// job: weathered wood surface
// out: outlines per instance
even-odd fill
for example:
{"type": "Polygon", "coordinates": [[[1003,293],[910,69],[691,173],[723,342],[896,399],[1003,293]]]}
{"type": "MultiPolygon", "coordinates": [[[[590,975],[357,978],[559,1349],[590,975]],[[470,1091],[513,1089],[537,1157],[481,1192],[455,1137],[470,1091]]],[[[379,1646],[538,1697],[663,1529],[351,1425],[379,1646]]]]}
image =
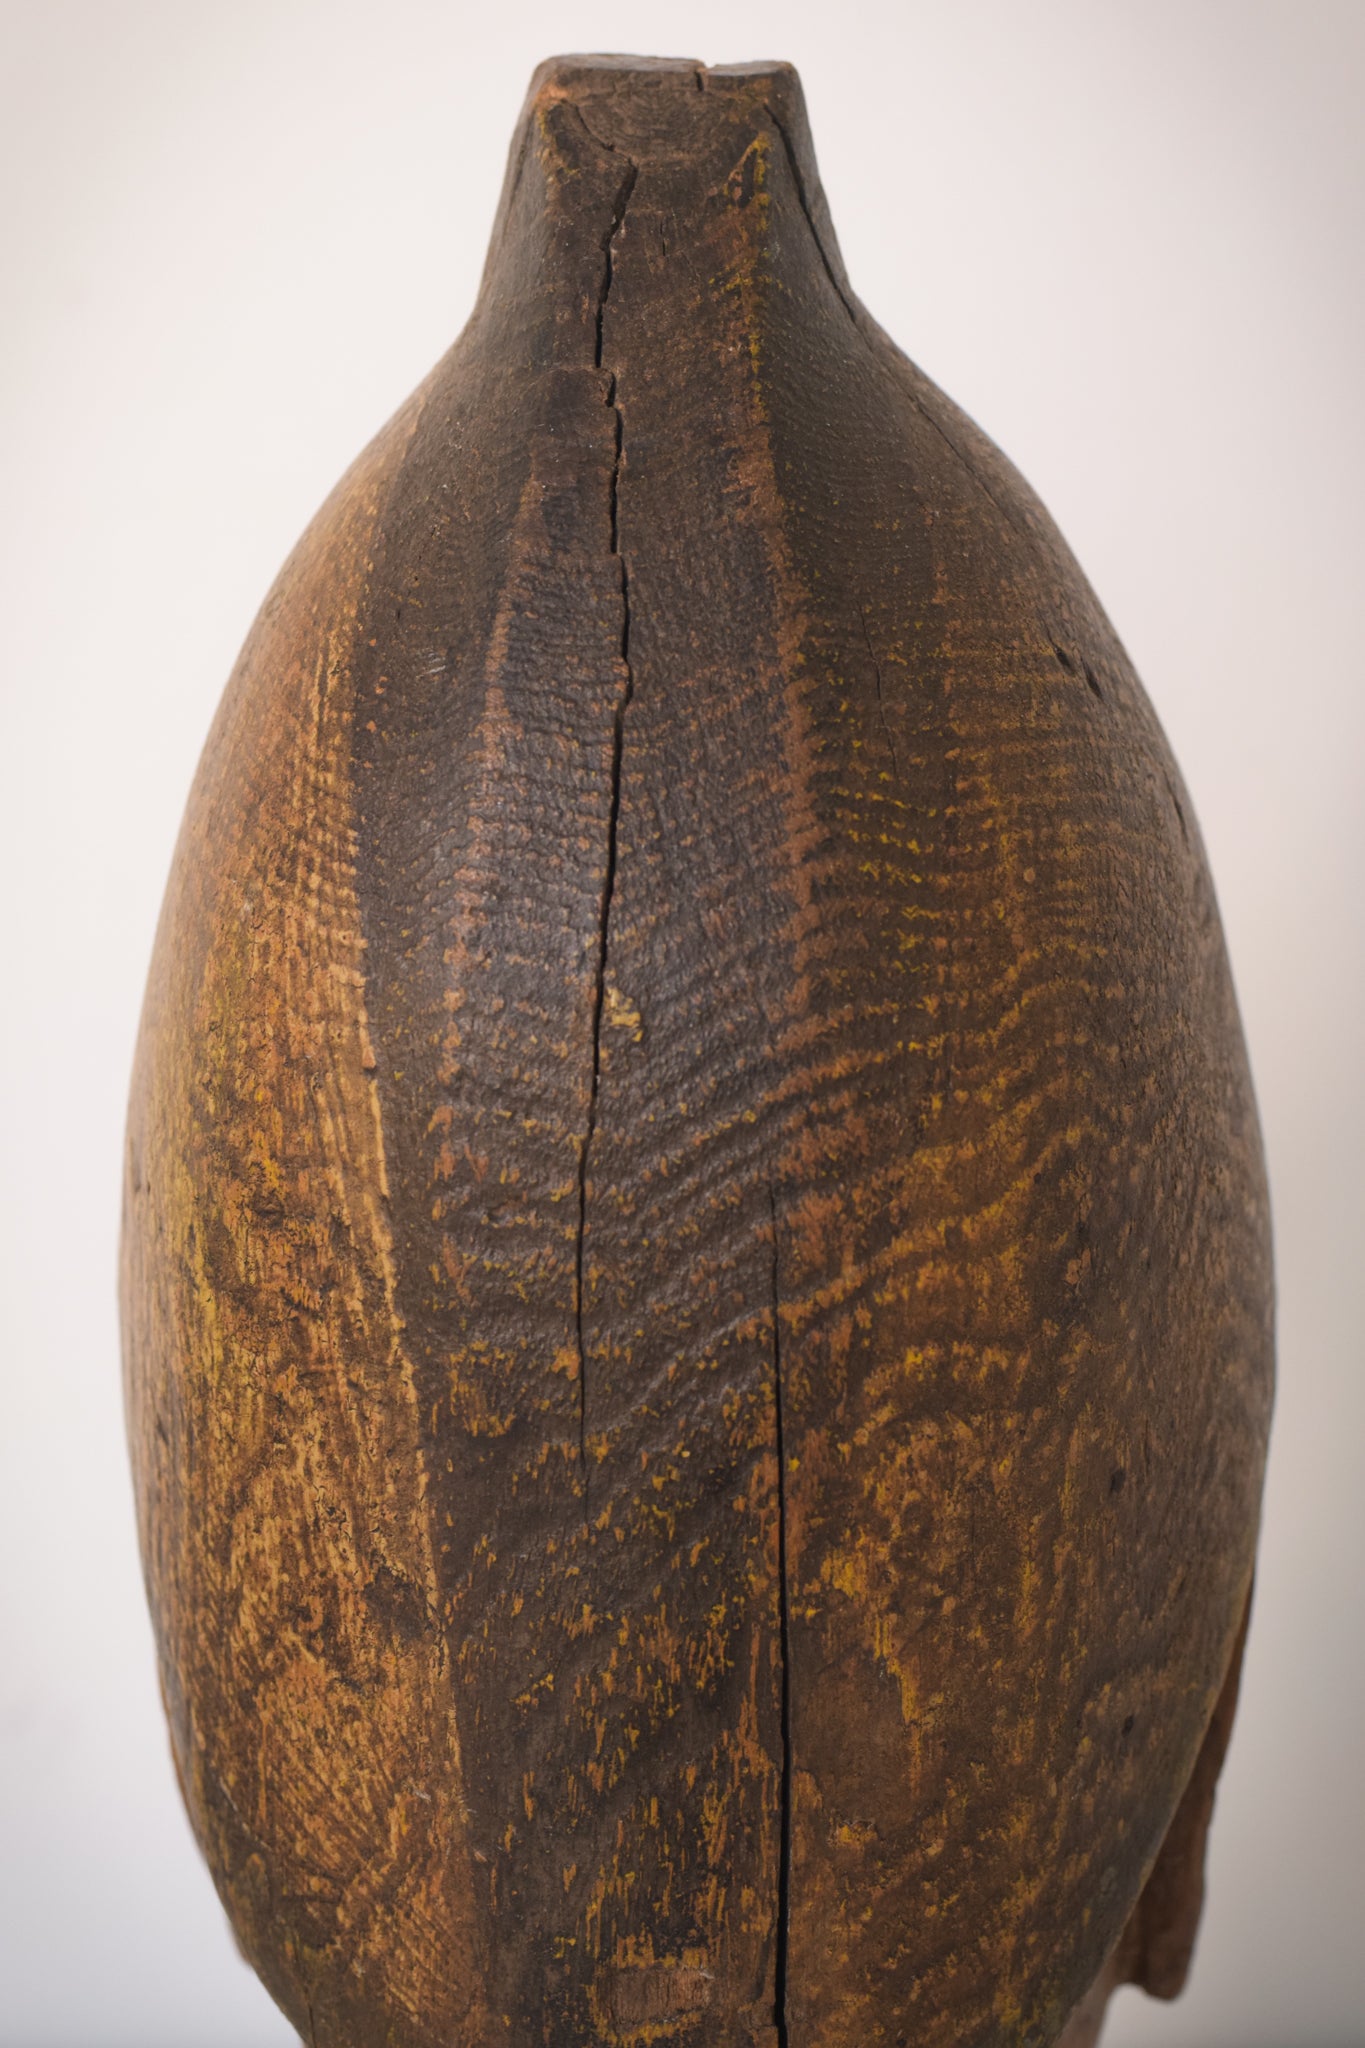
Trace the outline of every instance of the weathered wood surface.
{"type": "Polygon", "coordinates": [[[570,58],[538,72],[516,144],[479,304],[461,340],[328,501],[262,609],[209,740],[177,853],[147,998],[129,1133],[124,1282],[129,1415],[145,1557],[177,1764],[195,1826],[245,1951],[316,2048],[676,2042],[687,2048],[953,2048],[1053,2042],[1103,1966],[1174,1989],[1187,1961],[1222,1727],[1143,1898],[1228,1670],[1250,1584],[1270,1386],[1269,1250],[1258,1134],[1218,918],[1188,798],[1126,656],[1048,517],[1004,459],[880,333],[845,281],[791,70],[570,58]]]}

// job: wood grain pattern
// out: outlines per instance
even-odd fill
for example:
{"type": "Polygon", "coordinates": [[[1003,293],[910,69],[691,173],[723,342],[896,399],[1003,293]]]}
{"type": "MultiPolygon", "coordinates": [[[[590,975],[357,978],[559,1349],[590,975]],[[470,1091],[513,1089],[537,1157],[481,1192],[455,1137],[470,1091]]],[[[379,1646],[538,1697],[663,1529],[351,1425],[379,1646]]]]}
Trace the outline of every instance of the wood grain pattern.
{"type": "Polygon", "coordinates": [[[313,2048],[672,2042],[684,2048],[1046,2048],[1098,1979],[1178,1989],[1197,1922],[1203,1847],[1250,1580],[1270,1393],[1269,1252],[1259,1138],[1216,910],[1188,798],[1125,654],[1052,524],[1009,465],[876,329],[843,275],[791,69],[564,58],[538,72],[514,149],[479,304],[460,342],[333,496],[266,602],[209,741],[177,854],[149,989],[130,1118],[124,1285],[129,1427],[176,1760],[200,1840],[249,1956],[313,2048]]]}

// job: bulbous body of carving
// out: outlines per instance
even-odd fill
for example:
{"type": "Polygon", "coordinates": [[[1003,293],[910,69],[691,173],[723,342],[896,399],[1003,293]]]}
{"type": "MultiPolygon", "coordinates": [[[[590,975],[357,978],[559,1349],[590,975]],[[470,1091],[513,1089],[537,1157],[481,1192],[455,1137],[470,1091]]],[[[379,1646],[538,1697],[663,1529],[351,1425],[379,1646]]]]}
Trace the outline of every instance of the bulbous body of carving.
{"type": "Polygon", "coordinates": [[[474,318],[449,356],[340,485],[280,577],[232,678],[190,802],[152,970],[131,1108],[124,1278],[130,1423],[145,1555],[177,1763],[196,1828],[245,1950],[316,2048],[675,2041],[693,2048],[957,2048],[1054,2042],[1102,1966],[1170,1991],[1184,1972],[1253,1556],[1270,1386],[1268,1226],[1254,1111],[1215,907],[1187,799],[1125,654],[1048,518],[1003,459],[890,344],[850,295],[821,198],[794,73],[577,59],[537,74],[474,318]]]}

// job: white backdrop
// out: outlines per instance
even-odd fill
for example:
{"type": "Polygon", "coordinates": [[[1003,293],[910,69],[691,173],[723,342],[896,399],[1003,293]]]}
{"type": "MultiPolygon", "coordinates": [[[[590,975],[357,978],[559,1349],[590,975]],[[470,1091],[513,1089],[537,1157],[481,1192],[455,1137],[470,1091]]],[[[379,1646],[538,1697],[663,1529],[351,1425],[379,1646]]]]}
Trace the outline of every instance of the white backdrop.
{"type": "Polygon", "coordinates": [[[1365,2040],[1365,1488],[1362,1484],[1365,1156],[1361,591],[1365,333],[1365,5],[1253,0],[788,0],[780,10],[658,0],[484,0],[10,1],[0,54],[3,526],[4,1178],[0,1468],[0,2043],[5,2048],[267,2048],[293,2037],[237,1956],[178,1807],[158,1707],[125,1472],[113,1300],[122,1109],[144,969],[179,812],[218,691],[272,573],[337,474],[451,340],[469,310],[511,126],[534,61],[559,48],[651,50],[709,61],[788,56],[802,69],[826,185],[854,284],[886,327],[1015,458],[1058,517],[1146,679],[1192,788],[1218,879],[1271,1157],[1281,1292],[1281,1387],[1245,1698],[1215,1822],[1207,1919],[1191,1991],[1170,2009],[1122,1994],[1107,2048],[1358,2048],[1365,2040]]]}

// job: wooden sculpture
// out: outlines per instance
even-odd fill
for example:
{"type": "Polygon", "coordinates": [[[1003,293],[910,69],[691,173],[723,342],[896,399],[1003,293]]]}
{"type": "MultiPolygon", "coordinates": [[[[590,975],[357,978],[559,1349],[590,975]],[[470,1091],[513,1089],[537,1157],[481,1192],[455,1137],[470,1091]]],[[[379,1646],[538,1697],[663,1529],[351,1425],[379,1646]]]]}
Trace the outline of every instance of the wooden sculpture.
{"type": "Polygon", "coordinates": [[[879,331],[845,280],[791,69],[571,57],[538,72],[514,148],[479,303],[462,338],[328,500],[264,604],[209,739],[170,879],[136,1065],[129,1136],[124,1279],[128,1399],[144,1553],[176,1760],[195,1828],[245,1953],[313,2048],[519,2048],[671,2042],[686,2048],[1034,2048],[1091,2038],[1106,1987],[1128,1977],[1169,1996],[1187,1964],[1252,1571],[1271,1378],[1269,1250],[1257,1124],[1216,909],[1188,797],[1124,652],[1047,515],[1005,460],[879,331]]]}

